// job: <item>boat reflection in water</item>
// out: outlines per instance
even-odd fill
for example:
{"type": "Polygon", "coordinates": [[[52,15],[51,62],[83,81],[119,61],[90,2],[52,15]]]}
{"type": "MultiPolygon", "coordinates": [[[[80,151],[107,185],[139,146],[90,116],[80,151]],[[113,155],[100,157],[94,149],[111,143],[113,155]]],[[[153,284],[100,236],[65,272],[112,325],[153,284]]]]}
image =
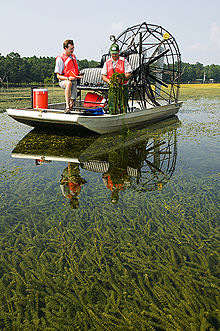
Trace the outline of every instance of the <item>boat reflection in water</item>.
{"type": "Polygon", "coordinates": [[[79,207],[79,197],[82,186],[87,183],[86,179],[81,176],[80,171],[81,169],[102,174],[102,179],[104,184],[107,189],[111,190],[111,199],[112,203],[118,202],[120,191],[128,189],[140,192],[146,191],[161,190],[171,177],[175,169],[177,154],[177,141],[176,132],[181,123],[176,116],[173,118],[150,126],[146,128],[129,132],[125,134],[114,134],[102,136],[78,137],[74,136],[50,135],[37,132],[33,130],[22,139],[15,148],[12,153],[12,157],[25,158],[31,158],[35,160],[36,165],[47,163],[53,161],[60,161],[67,162],[67,166],[64,169],[60,181],[60,185],[63,196],[70,199],[70,204],[73,209],[79,207]]]}

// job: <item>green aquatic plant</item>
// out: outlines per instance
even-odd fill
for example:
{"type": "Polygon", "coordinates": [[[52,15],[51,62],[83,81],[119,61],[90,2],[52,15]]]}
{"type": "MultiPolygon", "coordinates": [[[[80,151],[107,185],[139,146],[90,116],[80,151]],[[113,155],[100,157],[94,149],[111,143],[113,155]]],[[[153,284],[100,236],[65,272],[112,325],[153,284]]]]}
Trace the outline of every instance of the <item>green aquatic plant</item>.
{"type": "MultiPolygon", "coordinates": [[[[211,329],[217,328],[217,296],[218,292],[217,281],[217,257],[215,250],[217,236],[212,231],[212,241],[209,243],[209,233],[204,230],[210,221],[206,209],[199,214],[207,217],[202,225],[197,219],[195,228],[189,214],[182,222],[177,216],[177,197],[173,197],[171,204],[172,208],[163,214],[159,213],[152,219],[145,213],[146,203],[139,201],[139,210],[131,208],[127,212],[102,207],[109,213],[100,213],[100,208],[88,205],[88,209],[79,211],[65,223],[65,208],[56,207],[56,220],[49,215],[43,219],[36,214],[32,221],[29,216],[13,227],[6,227],[2,233],[0,242],[1,258],[1,285],[0,298],[2,314],[0,318],[2,329],[20,329],[23,323],[26,329],[68,328],[108,330],[138,329],[145,328],[151,330],[199,329],[203,325],[211,329]],[[209,244],[200,248],[204,240],[209,244]]],[[[148,199],[154,212],[164,204],[164,200],[156,200],[148,194],[148,199]]],[[[25,213],[26,204],[21,204],[25,213]]],[[[186,210],[187,205],[181,207],[186,210]]]]}
{"type": "Polygon", "coordinates": [[[125,97],[124,92],[125,87],[124,84],[125,78],[125,74],[121,74],[117,72],[115,72],[111,77],[109,87],[108,99],[109,101],[109,110],[111,114],[116,114],[118,113],[118,109],[120,109],[120,112],[125,113],[125,110],[127,106],[126,103],[127,101],[125,97]]]}
{"type": "MultiPolygon", "coordinates": [[[[10,171],[21,167],[22,175],[14,173],[5,180],[0,176],[2,189],[0,199],[1,220],[0,225],[0,329],[5,330],[135,330],[219,330],[219,296],[219,222],[219,176],[217,159],[212,158],[212,167],[203,146],[195,150],[191,137],[186,134],[185,138],[178,141],[179,155],[177,167],[171,179],[160,190],[140,192],[138,186],[122,191],[118,204],[114,205],[109,203],[110,192],[104,187],[101,176],[81,169],[82,175],[88,180],[81,193],[81,200],[79,208],[73,211],[61,195],[59,185],[61,173],[66,166],[65,162],[58,162],[36,167],[32,160],[15,160],[4,158],[4,165],[10,171]],[[185,161],[187,157],[191,159],[189,164],[185,161]],[[188,147],[184,153],[185,141],[188,147]],[[200,157],[197,162],[196,150],[200,157]]],[[[30,137],[31,142],[24,140],[17,148],[18,153],[22,153],[26,149],[31,153],[33,148],[41,154],[46,149],[58,156],[59,144],[62,150],[74,149],[74,154],[77,158],[82,151],[91,142],[75,138],[47,135],[43,136],[43,142],[37,133],[30,137]]],[[[115,160],[116,172],[120,169],[119,155],[114,150],[114,137],[107,136],[104,148],[110,150],[109,161],[115,160]]],[[[214,155],[215,141],[213,137],[207,149],[209,154],[214,155]]],[[[139,130],[137,135],[133,135],[134,140],[139,144],[138,136],[142,134],[139,130]]],[[[93,145],[93,152],[99,153],[97,145],[93,145]]],[[[123,161],[126,150],[120,150],[123,161]]],[[[132,167],[137,163],[137,159],[132,159],[132,167]]],[[[158,131],[153,135],[157,141],[158,131]]],[[[8,150],[14,149],[5,143],[8,150]]],[[[121,134],[120,142],[125,138],[121,134]]],[[[167,151],[161,149],[162,155],[167,151]]]]}

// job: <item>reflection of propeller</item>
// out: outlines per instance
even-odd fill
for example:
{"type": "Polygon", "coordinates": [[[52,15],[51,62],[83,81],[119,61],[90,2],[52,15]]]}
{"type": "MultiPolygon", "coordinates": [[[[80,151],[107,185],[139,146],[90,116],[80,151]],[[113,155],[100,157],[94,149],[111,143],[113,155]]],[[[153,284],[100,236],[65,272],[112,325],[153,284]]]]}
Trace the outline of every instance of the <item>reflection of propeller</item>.
{"type": "Polygon", "coordinates": [[[132,186],[135,190],[139,192],[160,189],[166,184],[172,175],[174,171],[176,162],[177,151],[176,146],[176,134],[175,130],[172,132],[168,132],[166,136],[163,135],[162,140],[158,140],[158,137],[151,142],[146,148],[143,154],[144,161],[142,161],[142,165],[139,177],[137,180],[133,180],[132,186]]]}
{"type": "Polygon", "coordinates": [[[166,143],[164,142],[160,142],[162,143],[159,143],[148,148],[147,148],[145,152],[146,154],[146,155],[150,152],[155,150],[153,149],[160,147],[166,143]]]}
{"type": "Polygon", "coordinates": [[[155,170],[160,173],[163,174],[165,173],[154,164],[148,160],[146,160],[147,165],[148,165],[152,172],[154,172],[154,170],[155,170]]]}

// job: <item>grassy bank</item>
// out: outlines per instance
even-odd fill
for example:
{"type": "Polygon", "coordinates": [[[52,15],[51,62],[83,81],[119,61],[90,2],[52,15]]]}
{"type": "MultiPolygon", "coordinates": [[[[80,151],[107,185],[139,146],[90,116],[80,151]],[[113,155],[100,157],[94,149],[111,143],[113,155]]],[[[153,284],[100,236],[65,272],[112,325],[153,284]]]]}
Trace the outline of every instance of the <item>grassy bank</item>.
{"type": "MultiPolygon", "coordinates": [[[[8,89],[0,90],[0,109],[4,110],[8,108],[30,107],[31,101],[30,96],[31,98],[31,91],[30,87],[25,87],[13,88],[13,87],[8,89]]],[[[48,101],[49,103],[62,102],[64,101],[64,91],[58,86],[54,87],[46,87],[48,90],[48,101]]]]}
{"type": "Polygon", "coordinates": [[[189,99],[191,98],[195,99],[204,98],[220,98],[220,84],[181,84],[180,89],[180,99],[183,100],[189,99]]]}

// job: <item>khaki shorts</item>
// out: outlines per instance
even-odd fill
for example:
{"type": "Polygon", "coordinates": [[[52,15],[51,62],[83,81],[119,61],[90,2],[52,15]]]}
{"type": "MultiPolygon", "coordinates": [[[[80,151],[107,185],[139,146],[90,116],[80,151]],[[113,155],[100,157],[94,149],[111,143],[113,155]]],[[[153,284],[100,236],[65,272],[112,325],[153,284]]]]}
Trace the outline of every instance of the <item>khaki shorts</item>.
{"type": "MultiPolygon", "coordinates": [[[[73,80],[72,82],[71,93],[71,99],[74,99],[74,101],[77,97],[77,80],[73,80]]],[[[60,80],[59,82],[59,86],[64,89],[65,89],[66,80],[60,80]]]]}

